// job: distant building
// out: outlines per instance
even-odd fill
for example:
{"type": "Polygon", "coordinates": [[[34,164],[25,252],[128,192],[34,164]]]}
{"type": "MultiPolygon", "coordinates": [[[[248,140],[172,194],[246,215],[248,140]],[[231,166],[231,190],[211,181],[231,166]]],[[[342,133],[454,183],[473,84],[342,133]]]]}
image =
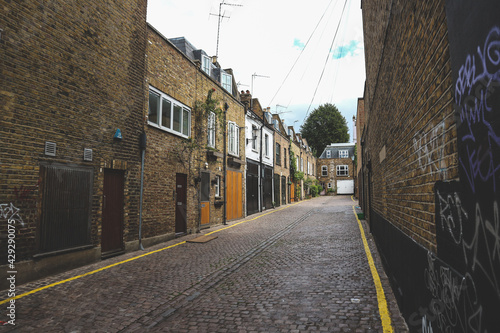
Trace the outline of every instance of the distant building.
{"type": "Polygon", "coordinates": [[[353,166],[354,152],[355,143],[332,143],[326,147],[318,159],[317,166],[317,178],[322,186],[327,192],[331,189],[338,194],[354,194],[354,176],[356,171],[353,166]]]}

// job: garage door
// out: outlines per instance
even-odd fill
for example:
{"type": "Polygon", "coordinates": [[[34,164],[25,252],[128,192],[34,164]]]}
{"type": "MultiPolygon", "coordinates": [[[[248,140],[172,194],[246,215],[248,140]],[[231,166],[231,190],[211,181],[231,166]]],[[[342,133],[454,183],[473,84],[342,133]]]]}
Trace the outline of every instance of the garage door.
{"type": "Polygon", "coordinates": [[[354,180],[337,180],[337,194],[354,194],[354,180]]]}

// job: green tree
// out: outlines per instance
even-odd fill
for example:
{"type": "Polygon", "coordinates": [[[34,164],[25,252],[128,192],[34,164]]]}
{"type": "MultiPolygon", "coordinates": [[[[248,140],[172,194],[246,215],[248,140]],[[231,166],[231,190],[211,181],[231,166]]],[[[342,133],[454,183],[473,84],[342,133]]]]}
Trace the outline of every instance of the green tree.
{"type": "Polygon", "coordinates": [[[340,112],[334,104],[326,103],[313,110],[300,128],[302,137],[305,138],[315,154],[319,156],[327,145],[333,143],[344,143],[349,142],[348,126],[345,117],[340,112]]]}

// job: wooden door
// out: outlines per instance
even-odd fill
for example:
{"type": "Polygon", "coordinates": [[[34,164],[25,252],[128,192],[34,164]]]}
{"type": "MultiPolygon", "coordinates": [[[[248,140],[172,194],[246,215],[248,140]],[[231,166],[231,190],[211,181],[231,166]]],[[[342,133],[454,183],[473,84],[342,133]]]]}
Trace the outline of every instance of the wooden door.
{"type": "Polygon", "coordinates": [[[229,170],[227,172],[227,198],[226,196],[227,204],[226,218],[230,220],[243,217],[242,189],[242,174],[243,173],[229,170]]]}
{"type": "Polygon", "coordinates": [[[178,173],[176,175],[176,199],[175,206],[176,204],[175,215],[175,233],[185,233],[187,230],[187,175],[178,173]]]}
{"type": "Polygon", "coordinates": [[[101,241],[101,250],[104,255],[108,253],[119,252],[123,250],[123,232],[124,210],[124,172],[120,170],[104,169],[104,176],[103,199],[103,215],[101,241]]]}
{"type": "Polygon", "coordinates": [[[290,201],[293,202],[295,201],[295,183],[293,182],[291,183],[290,192],[290,201]]]}
{"type": "Polygon", "coordinates": [[[205,226],[209,225],[210,221],[210,173],[206,172],[201,172],[201,184],[200,188],[201,194],[200,198],[201,198],[200,202],[201,208],[201,223],[200,221],[201,226],[205,226]]]}

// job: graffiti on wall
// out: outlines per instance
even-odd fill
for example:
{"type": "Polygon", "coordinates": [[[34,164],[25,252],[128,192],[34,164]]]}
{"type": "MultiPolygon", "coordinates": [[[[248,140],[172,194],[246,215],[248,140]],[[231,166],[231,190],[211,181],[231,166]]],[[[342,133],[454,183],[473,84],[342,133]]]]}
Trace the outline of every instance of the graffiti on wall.
{"type": "Polygon", "coordinates": [[[477,2],[471,0],[457,1],[447,0],[446,5],[455,108],[457,123],[457,142],[460,180],[449,182],[438,181],[435,185],[435,208],[437,255],[429,252],[425,277],[426,287],[431,296],[431,302],[419,313],[423,327],[431,323],[434,331],[451,332],[492,332],[500,327],[498,312],[500,308],[500,217],[499,212],[500,190],[500,25],[496,14],[500,9],[498,1],[489,0],[477,2]]]}
{"type": "Polygon", "coordinates": [[[17,208],[11,203],[9,204],[0,204],[0,216],[2,219],[13,220],[22,225],[23,226],[25,226],[25,224],[20,214],[19,215],[20,210],[17,208]]]}
{"type": "Polygon", "coordinates": [[[413,147],[416,154],[419,167],[422,171],[431,173],[444,171],[443,162],[445,139],[445,124],[443,120],[438,124],[425,131],[418,133],[413,139],[413,147]]]}
{"type": "Polygon", "coordinates": [[[478,45],[475,53],[467,55],[465,63],[460,67],[455,85],[455,105],[460,121],[461,140],[467,147],[459,157],[460,164],[471,189],[475,193],[477,189],[477,185],[488,182],[496,193],[496,174],[500,168],[500,164],[495,158],[494,153],[500,146],[500,136],[496,133],[498,128],[496,124],[499,115],[495,112],[499,103],[500,73],[500,27],[495,26],[489,32],[483,45],[478,45]]]}

